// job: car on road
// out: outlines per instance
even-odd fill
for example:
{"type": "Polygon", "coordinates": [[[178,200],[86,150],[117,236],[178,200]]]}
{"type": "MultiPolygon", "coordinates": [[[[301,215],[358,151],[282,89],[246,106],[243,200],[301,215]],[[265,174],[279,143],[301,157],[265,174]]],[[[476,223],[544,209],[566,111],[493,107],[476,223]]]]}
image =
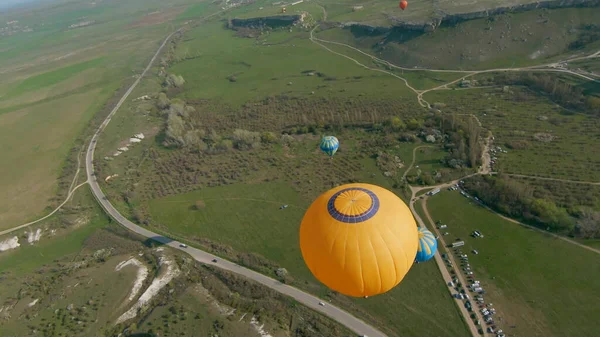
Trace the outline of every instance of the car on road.
{"type": "Polygon", "coordinates": [[[326,305],[322,302],[319,302],[320,307],[321,306],[325,306],[326,305]]]}
{"type": "Polygon", "coordinates": [[[185,248],[189,247],[187,245],[182,243],[182,244],[179,245],[179,247],[185,248]]]}
{"type": "Polygon", "coordinates": [[[213,263],[217,263],[217,259],[213,259],[212,261],[213,263]]]}

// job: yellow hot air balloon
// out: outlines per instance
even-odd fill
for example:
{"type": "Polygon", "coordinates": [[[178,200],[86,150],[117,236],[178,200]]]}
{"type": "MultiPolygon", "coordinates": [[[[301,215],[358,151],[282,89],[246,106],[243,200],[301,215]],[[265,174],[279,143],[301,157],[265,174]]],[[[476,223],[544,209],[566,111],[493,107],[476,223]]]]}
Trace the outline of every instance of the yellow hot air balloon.
{"type": "Polygon", "coordinates": [[[379,186],[359,183],[353,183],[336,187],[324,193],[315,200],[305,214],[300,227],[300,248],[305,262],[312,273],[317,279],[330,288],[342,294],[357,297],[371,296],[387,292],[398,284],[405,276],[415,260],[418,247],[418,230],[411,212],[404,202],[391,192],[379,186]]]}

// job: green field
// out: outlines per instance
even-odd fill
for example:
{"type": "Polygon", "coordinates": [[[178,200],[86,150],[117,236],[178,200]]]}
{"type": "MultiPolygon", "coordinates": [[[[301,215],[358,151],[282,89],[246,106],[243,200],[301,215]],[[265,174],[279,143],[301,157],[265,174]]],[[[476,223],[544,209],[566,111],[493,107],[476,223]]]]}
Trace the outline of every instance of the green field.
{"type": "Polygon", "coordinates": [[[448,107],[444,111],[460,113],[466,102],[470,102],[469,108],[480,120],[484,128],[490,129],[495,137],[494,144],[508,151],[497,155],[498,160],[494,170],[509,173],[587,181],[599,181],[600,177],[597,170],[590,170],[589,168],[600,164],[600,153],[589,150],[589,145],[595,139],[599,123],[597,118],[579,114],[573,114],[554,104],[549,99],[517,87],[511,87],[512,93],[504,93],[500,90],[491,89],[442,91],[428,93],[424,98],[446,103],[448,107]],[[536,140],[536,134],[549,134],[555,138],[548,142],[536,140]]]}
{"type": "Polygon", "coordinates": [[[0,273],[7,272],[16,277],[26,274],[44,265],[52,263],[54,260],[78,253],[83,247],[86,239],[97,230],[108,225],[107,219],[102,215],[98,215],[87,224],[79,228],[71,230],[51,239],[44,237],[40,242],[33,245],[29,245],[21,242],[21,247],[10,251],[4,252],[0,255],[0,273]],[[68,240],[64,239],[68,236],[68,240]]]}
{"type": "MultiPolygon", "coordinates": [[[[85,270],[76,271],[67,277],[57,279],[57,275],[52,275],[56,280],[54,284],[46,284],[47,293],[22,288],[18,290],[25,294],[11,311],[15,318],[4,324],[0,325],[0,332],[3,336],[12,337],[27,335],[34,329],[47,330],[47,334],[51,336],[65,333],[70,335],[85,336],[98,336],[97,332],[110,320],[114,320],[117,316],[113,306],[126,300],[132,284],[135,278],[135,269],[127,268],[117,273],[114,270],[116,264],[124,260],[128,256],[118,256],[108,260],[105,264],[85,270]],[[40,300],[32,307],[28,307],[27,303],[32,303],[36,299],[40,300]],[[74,311],[65,310],[72,303],[74,311]]],[[[2,297],[6,298],[14,296],[14,294],[4,293],[2,297]]]]}
{"type": "MultiPolygon", "coordinates": [[[[236,251],[257,253],[287,269],[300,286],[305,281],[310,282],[312,291],[324,292],[325,289],[315,290],[314,286],[316,282],[303,262],[298,244],[299,223],[309,202],[286,184],[278,183],[265,183],[256,185],[234,185],[204,189],[194,192],[149,201],[147,205],[153,220],[153,226],[192,241],[204,238],[230,246],[236,251]],[[205,209],[193,210],[196,200],[203,200],[205,209]],[[281,204],[288,204],[289,208],[282,210],[278,209],[281,204]]],[[[334,298],[348,308],[357,310],[380,326],[388,328],[392,335],[407,336],[419,336],[427,332],[442,336],[464,336],[468,334],[451,300],[435,264],[420,264],[413,267],[407,277],[398,287],[386,294],[363,300],[352,300],[340,295],[334,298]],[[415,291],[424,287],[428,288],[427,292],[415,291]]]]}
{"type": "Polygon", "coordinates": [[[284,31],[272,32],[259,40],[235,37],[234,31],[223,29],[221,22],[205,24],[201,29],[195,29],[186,34],[186,40],[177,47],[177,57],[194,56],[194,59],[179,62],[170,68],[171,73],[182,74],[186,80],[186,84],[180,96],[186,100],[199,99],[210,99],[224,101],[236,108],[250,100],[262,100],[265,96],[286,95],[307,98],[317,98],[330,97],[335,93],[335,97],[355,97],[360,96],[379,99],[392,98],[406,100],[408,104],[417,105],[413,95],[408,91],[401,81],[386,74],[376,73],[357,66],[351,61],[330,53],[309,41],[307,31],[296,31],[291,33],[284,31]],[[305,72],[322,72],[325,76],[309,76],[305,72]],[[235,82],[230,81],[231,76],[235,76],[235,82]],[[283,39],[286,43],[276,42],[283,39]],[[229,52],[233,48],[237,53],[229,52]],[[272,38],[274,43],[270,44],[272,38]]]}
{"type": "Polygon", "coordinates": [[[34,218],[48,206],[48,199],[56,193],[57,179],[60,174],[64,159],[74,145],[74,140],[83,131],[85,126],[113,93],[115,88],[115,83],[106,83],[104,89],[96,88],[80,94],[71,95],[63,99],[51,101],[0,115],[0,142],[4,144],[0,153],[6,162],[15,164],[2,166],[0,170],[0,184],[4,187],[0,195],[1,204],[0,209],[0,228],[4,229],[18,225],[28,219],[34,218]]]}
{"type": "Polygon", "coordinates": [[[98,58],[65,67],[28,78],[20,83],[12,90],[7,93],[3,98],[20,95],[50,86],[56,85],[60,82],[64,81],[88,69],[101,66],[103,63],[103,58],[98,58]]]}
{"type": "MultiPolygon", "coordinates": [[[[376,74],[382,74],[386,73],[390,76],[397,76],[408,81],[411,87],[417,90],[424,90],[434,88],[455,80],[466,74],[459,72],[435,72],[418,70],[413,68],[403,69],[397,67],[393,67],[375,53],[365,50],[352,49],[356,43],[353,36],[340,29],[330,29],[322,32],[316,31],[313,36],[325,41],[314,40],[320,44],[322,48],[326,48],[338,54],[337,56],[341,58],[340,53],[355,60],[365,66],[369,67],[376,74]],[[372,57],[378,57],[377,61],[372,57]]],[[[405,85],[403,81],[396,77],[400,85],[405,85]]],[[[352,61],[351,62],[357,67],[364,68],[352,61]]]]}
{"type": "Polygon", "coordinates": [[[0,253],[0,273],[17,278],[27,274],[45,265],[51,265],[54,261],[75,256],[84,249],[86,240],[93,234],[109,225],[109,220],[99,207],[92,204],[93,197],[88,187],[84,186],[75,192],[70,202],[65,205],[62,211],[38,223],[2,236],[0,241],[17,236],[19,240],[20,247],[0,253]],[[31,243],[27,242],[28,232],[37,232],[37,228],[41,230],[41,236],[39,241],[31,243]]]}
{"type": "Polygon", "coordinates": [[[4,76],[0,80],[0,141],[3,145],[0,155],[7,164],[0,167],[0,229],[16,226],[39,217],[44,211],[57,205],[54,195],[63,193],[64,183],[58,179],[77,162],[71,150],[82,146],[80,142],[94,116],[103,111],[104,106],[120,87],[131,82],[132,75],[138,74],[161,41],[171,30],[166,23],[186,8],[183,1],[175,1],[178,7],[167,10],[164,3],[152,0],[144,3],[107,1],[95,6],[83,1],[72,1],[70,5],[52,4],[13,14],[10,10],[5,15],[6,21],[17,20],[22,27],[29,26],[34,32],[20,32],[0,39],[0,67],[4,76]],[[94,24],[84,27],[68,29],[69,25],[84,21],[83,17],[94,24]]]}
{"type": "Polygon", "coordinates": [[[421,145],[423,146],[415,151],[415,160],[413,168],[409,171],[407,175],[418,175],[418,173],[427,173],[431,174],[446,166],[440,162],[447,156],[447,152],[444,151],[434,146],[421,145]]]}
{"type": "Polygon", "coordinates": [[[593,322],[598,310],[594,309],[600,298],[600,289],[596,286],[600,271],[597,254],[555,238],[504,220],[481,207],[476,206],[456,192],[444,191],[429,200],[427,206],[435,222],[439,220],[448,226],[449,240],[459,237],[466,242],[463,251],[469,255],[475,277],[486,291],[485,298],[487,302],[493,302],[498,311],[497,316],[503,318],[501,323],[495,318],[498,325],[507,335],[528,336],[574,336],[594,334],[597,328],[593,322]],[[482,239],[474,239],[468,235],[474,230],[479,230],[486,236],[482,239]],[[478,249],[479,255],[470,254],[471,249],[478,249]]]}
{"type": "Polygon", "coordinates": [[[234,185],[205,189],[185,194],[149,201],[148,205],[154,223],[158,226],[166,226],[170,232],[189,238],[195,236],[208,238],[231,246],[240,251],[257,252],[269,259],[278,262],[293,274],[308,280],[308,271],[303,264],[298,264],[299,246],[291,243],[298,238],[298,223],[309,204],[292,187],[284,183],[265,183],[256,185],[234,185]],[[205,209],[191,211],[196,200],[202,200],[206,205],[205,209]],[[288,204],[289,208],[280,211],[279,207],[284,204],[288,204]]]}
{"type": "Polygon", "coordinates": [[[210,335],[216,332],[226,336],[260,336],[256,330],[248,322],[251,317],[246,321],[241,322],[237,319],[233,320],[228,320],[226,316],[221,312],[219,304],[214,304],[206,294],[206,290],[199,285],[191,285],[168,305],[158,307],[149,314],[144,321],[138,328],[140,333],[152,330],[157,332],[164,331],[165,334],[184,335],[193,331],[194,334],[210,335]],[[215,330],[214,322],[219,322],[223,324],[223,328],[215,330]]]}
{"type": "Polygon", "coordinates": [[[400,66],[436,69],[455,69],[459,70],[472,69],[506,68],[548,63],[574,53],[592,53],[600,46],[597,41],[589,44],[585,48],[569,51],[568,46],[587,31],[582,27],[587,24],[593,24],[600,13],[600,8],[570,8],[550,10],[536,10],[520,13],[496,16],[491,19],[485,18],[468,21],[453,25],[443,26],[430,33],[409,33],[402,31],[385,35],[370,34],[365,31],[335,28],[327,30],[317,35],[319,38],[351,44],[371,54],[400,66]],[[385,42],[380,47],[378,42],[385,42]]]}

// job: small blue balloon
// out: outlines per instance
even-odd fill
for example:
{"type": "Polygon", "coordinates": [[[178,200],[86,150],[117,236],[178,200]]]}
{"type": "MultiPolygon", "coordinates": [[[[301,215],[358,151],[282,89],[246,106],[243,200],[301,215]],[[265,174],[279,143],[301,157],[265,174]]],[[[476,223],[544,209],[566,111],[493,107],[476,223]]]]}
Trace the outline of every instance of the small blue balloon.
{"type": "Polygon", "coordinates": [[[416,257],[416,262],[423,262],[427,261],[432,258],[437,250],[437,241],[434,235],[427,229],[422,227],[418,227],[418,238],[419,242],[418,249],[416,257]]]}
{"type": "Polygon", "coordinates": [[[337,138],[333,136],[326,136],[322,138],[320,145],[320,149],[331,157],[335,154],[339,147],[339,142],[337,138]]]}

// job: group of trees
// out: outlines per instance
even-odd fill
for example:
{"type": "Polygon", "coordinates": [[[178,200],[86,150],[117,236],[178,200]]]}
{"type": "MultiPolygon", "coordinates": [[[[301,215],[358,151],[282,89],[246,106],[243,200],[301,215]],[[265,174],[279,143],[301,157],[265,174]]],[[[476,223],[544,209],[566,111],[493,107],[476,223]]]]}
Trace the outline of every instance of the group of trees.
{"type": "Polygon", "coordinates": [[[589,44],[600,40],[600,25],[596,24],[590,24],[580,27],[581,31],[577,39],[569,44],[568,48],[571,50],[581,49],[582,48],[589,44]]]}
{"type": "Polygon", "coordinates": [[[589,208],[575,208],[569,209],[558,206],[553,200],[536,197],[532,188],[527,185],[503,175],[499,175],[495,177],[485,176],[476,176],[465,180],[464,188],[497,211],[512,217],[522,219],[527,222],[545,229],[549,227],[553,231],[571,234],[583,237],[600,237],[600,213],[589,208]]]}
{"type": "Polygon", "coordinates": [[[184,78],[180,75],[171,74],[167,74],[164,76],[163,83],[163,87],[170,88],[182,88],[185,83],[185,82],[184,78]]]}
{"type": "Polygon", "coordinates": [[[414,131],[419,130],[424,126],[425,121],[421,119],[417,119],[413,118],[408,120],[406,122],[398,117],[393,117],[384,123],[384,126],[395,132],[410,130],[414,131]]]}
{"type": "Polygon", "coordinates": [[[401,132],[400,140],[405,141],[412,141],[416,140],[415,131],[421,131],[419,134],[423,136],[431,136],[435,134],[439,135],[444,134],[445,141],[444,146],[449,154],[445,161],[447,165],[452,168],[477,167],[481,162],[481,156],[483,149],[481,141],[481,136],[482,130],[474,118],[468,116],[464,118],[457,117],[456,113],[444,113],[437,111],[429,118],[425,120],[417,119],[412,119],[404,121],[398,117],[391,117],[384,125],[387,131],[392,132],[401,132]]]}
{"type": "Polygon", "coordinates": [[[278,141],[278,137],[272,132],[264,132],[260,133],[236,128],[230,136],[221,136],[212,128],[208,133],[202,126],[200,113],[192,106],[179,99],[169,100],[165,93],[160,92],[157,97],[156,104],[166,118],[164,147],[172,147],[185,148],[193,151],[214,153],[228,151],[232,149],[245,150],[260,148],[262,142],[264,144],[273,143],[278,141]]]}
{"type": "Polygon", "coordinates": [[[445,160],[447,166],[454,168],[462,168],[466,167],[477,168],[481,163],[481,158],[483,150],[482,137],[482,129],[473,116],[459,116],[454,112],[448,113],[436,112],[430,120],[425,123],[438,126],[441,132],[446,135],[446,141],[443,146],[449,153],[445,160]]]}

